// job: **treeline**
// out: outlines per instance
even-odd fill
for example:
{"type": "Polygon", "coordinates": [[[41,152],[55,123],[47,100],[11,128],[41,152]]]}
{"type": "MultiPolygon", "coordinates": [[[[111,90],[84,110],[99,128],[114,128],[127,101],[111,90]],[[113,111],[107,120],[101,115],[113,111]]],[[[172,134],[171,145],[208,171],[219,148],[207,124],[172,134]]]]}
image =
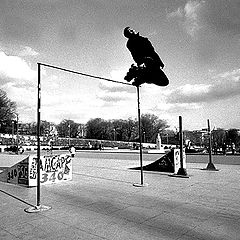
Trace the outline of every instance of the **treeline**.
{"type": "MultiPolygon", "coordinates": [[[[41,121],[40,130],[40,135],[48,139],[65,138],[81,138],[116,141],[139,141],[139,136],[138,123],[137,119],[130,118],[126,120],[122,119],[105,120],[101,118],[90,119],[86,124],[77,123],[72,120],[66,119],[62,120],[58,125],[45,120],[41,121]]],[[[0,89],[0,133],[6,133],[14,135],[18,134],[23,135],[37,135],[37,122],[25,123],[20,123],[18,120],[18,114],[16,108],[16,103],[10,100],[7,96],[6,92],[0,89]]],[[[155,114],[141,114],[141,124],[142,142],[155,143],[157,134],[161,133],[162,142],[174,144],[178,144],[178,140],[177,133],[166,129],[169,127],[166,121],[158,118],[155,114]]],[[[221,146],[225,143],[229,145],[233,143],[238,147],[240,144],[240,133],[239,129],[232,129],[226,130],[222,129],[212,130],[212,141],[214,145],[221,146]]],[[[192,144],[200,146],[208,144],[208,137],[200,131],[184,131],[184,140],[190,140],[192,144]]]]}
{"type": "MultiPolygon", "coordinates": [[[[103,140],[122,141],[138,141],[139,137],[138,120],[130,118],[126,120],[122,119],[105,120],[101,118],[94,118],[89,120],[86,124],[77,123],[72,120],[64,119],[59,124],[55,124],[51,122],[45,121],[41,121],[40,130],[40,136],[44,136],[49,138],[49,139],[58,137],[63,138],[82,138],[103,140]]],[[[166,121],[158,118],[155,114],[141,114],[141,121],[142,141],[144,142],[155,143],[157,134],[163,132],[168,126],[166,121]]],[[[10,133],[11,135],[14,131],[15,135],[17,130],[19,135],[37,135],[37,122],[31,123],[23,123],[12,126],[10,131],[7,129],[1,129],[1,132],[10,133]]]]}
{"type": "MultiPolygon", "coordinates": [[[[72,120],[66,119],[62,120],[58,125],[45,120],[40,123],[40,135],[51,138],[63,137],[96,139],[103,140],[130,141],[138,140],[139,136],[138,123],[137,119],[121,119],[105,120],[101,118],[90,119],[86,124],[77,123],[72,120]]],[[[0,133],[27,135],[37,135],[37,122],[25,123],[19,122],[18,115],[16,108],[16,103],[10,100],[7,96],[6,92],[0,89],[0,133]]],[[[141,117],[141,129],[143,138],[142,141],[147,142],[155,142],[157,133],[162,132],[168,127],[167,122],[152,114],[143,114],[141,117]]]]}
{"type": "MultiPolygon", "coordinates": [[[[88,121],[86,125],[86,138],[101,139],[106,140],[125,141],[129,142],[130,141],[139,141],[139,133],[138,120],[130,118],[126,120],[121,119],[109,120],[108,121],[100,118],[96,118],[88,121]]],[[[158,118],[155,114],[141,114],[141,124],[142,140],[143,142],[154,143],[156,142],[156,137],[159,132],[163,132],[168,126],[166,121],[158,118]]]]}

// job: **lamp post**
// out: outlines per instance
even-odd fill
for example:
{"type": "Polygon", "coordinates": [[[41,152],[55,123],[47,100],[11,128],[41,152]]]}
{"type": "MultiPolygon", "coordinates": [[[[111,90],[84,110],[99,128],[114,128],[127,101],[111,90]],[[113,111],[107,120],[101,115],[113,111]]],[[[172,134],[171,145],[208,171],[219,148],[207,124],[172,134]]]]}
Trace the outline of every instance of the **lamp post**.
{"type": "Polygon", "coordinates": [[[12,145],[14,145],[14,120],[12,120],[12,145]]]}
{"type": "Polygon", "coordinates": [[[14,124],[16,121],[16,136],[17,134],[16,139],[16,145],[17,149],[16,150],[16,154],[18,154],[19,137],[18,126],[18,124],[19,118],[17,113],[15,113],[16,117],[16,120],[12,120],[12,143],[14,146],[14,124]]]}
{"type": "Polygon", "coordinates": [[[114,141],[116,141],[116,129],[115,128],[113,129],[114,133],[114,141]]]}
{"type": "Polygon", "coordinates": [[[145,131],[143,131],[143,142],[145,143],[146,142],[145,131]]]}
{"type": "Polygon", "coordinates": [[[71,127],[70,122],[68,126],[69,130],[69,140],[68,143],[70,147],[70,139],[71,127]]]}
{"type": "Polygon", "coordinates": [[[16,141],[17,149],[16,154],[18,154],[19,145],[18,147],[19,143],[19,138],[18,125],[19,117],[18,119],[18,114],[16,114],[17,118],[16,126],[17,130],[16,128],[17,133],[17,137],[16,141]]]}

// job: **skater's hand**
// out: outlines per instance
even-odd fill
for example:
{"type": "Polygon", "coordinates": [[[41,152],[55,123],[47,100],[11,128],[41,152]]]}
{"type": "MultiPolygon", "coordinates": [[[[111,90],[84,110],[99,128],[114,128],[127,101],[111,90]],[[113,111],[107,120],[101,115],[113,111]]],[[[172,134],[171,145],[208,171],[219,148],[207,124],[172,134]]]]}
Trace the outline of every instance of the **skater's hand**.
{"type": "Polygon", "coordinates": [[[146,68],[146,64],[144,63],[143,63],[138,66],[141,68],[146,68]]]}

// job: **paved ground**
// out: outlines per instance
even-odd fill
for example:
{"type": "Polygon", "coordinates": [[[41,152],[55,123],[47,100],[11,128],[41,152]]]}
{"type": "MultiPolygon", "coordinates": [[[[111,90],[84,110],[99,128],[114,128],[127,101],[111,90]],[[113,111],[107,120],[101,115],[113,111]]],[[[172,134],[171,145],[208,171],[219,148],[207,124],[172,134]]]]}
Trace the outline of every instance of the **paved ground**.
{"type": "MultiPolygon", "coordinates": [[[[0,182],[0,208],[1,212],[0,225],[0,239],[65,239],[69,240],[76,239],[92,240],[103,239],[137,239],[143,240],[160,239],[167,240],[220,239],[240,239],[240,202],[239,165],[217,165],[219,172],[204,171],[199,169],[206,167],[207,163],[187,163],[187,172],[190,178],[180,178],[170,177],[165,173],[144,172],[144,182],[148,183],[148,187],[134,187],[132,183],[140,183],[140,172],[127,169],[138,164],[136,160],[128,160],[125,155],[116,159],[107,159],[101,158],[101,154],[91,157],[77,153],[73,166],[73,181],[57,184],[41,186],[41,205],[52,206],[51,210],[38,213],[26,213],[24,209],[36,204],[36,188],[27,188],[6,183],[0,182]]],[[[5,156],[3,153],[0,157],[0,168],[1,160],[5,156]]]]}

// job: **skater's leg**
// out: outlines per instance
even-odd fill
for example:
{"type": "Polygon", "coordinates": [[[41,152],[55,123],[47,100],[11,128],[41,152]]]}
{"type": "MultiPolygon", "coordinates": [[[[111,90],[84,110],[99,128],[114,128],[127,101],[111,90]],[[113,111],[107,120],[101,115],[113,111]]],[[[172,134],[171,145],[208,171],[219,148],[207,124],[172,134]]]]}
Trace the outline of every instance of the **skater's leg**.
{"type": "Polygon", "coordinates": [[[162,71],[160,67],[152,58],[148,57],[145,60],[146,69],[145,72],[146,82],[150,84],[155,84],[159,86],[167,86],[169,83],[169,81],[167,77],[163,71],[162,71]]]}
{"type": "Polygon", "coordinates": [[[169,81],[167,77],[163,71],[159,68],[157,69],[153,69],[151,73],[149,78],[149,82],[147,83],[151,83],[156,85],[161,86],[163,87],[168,85],[169,83],[169,81]]]}

